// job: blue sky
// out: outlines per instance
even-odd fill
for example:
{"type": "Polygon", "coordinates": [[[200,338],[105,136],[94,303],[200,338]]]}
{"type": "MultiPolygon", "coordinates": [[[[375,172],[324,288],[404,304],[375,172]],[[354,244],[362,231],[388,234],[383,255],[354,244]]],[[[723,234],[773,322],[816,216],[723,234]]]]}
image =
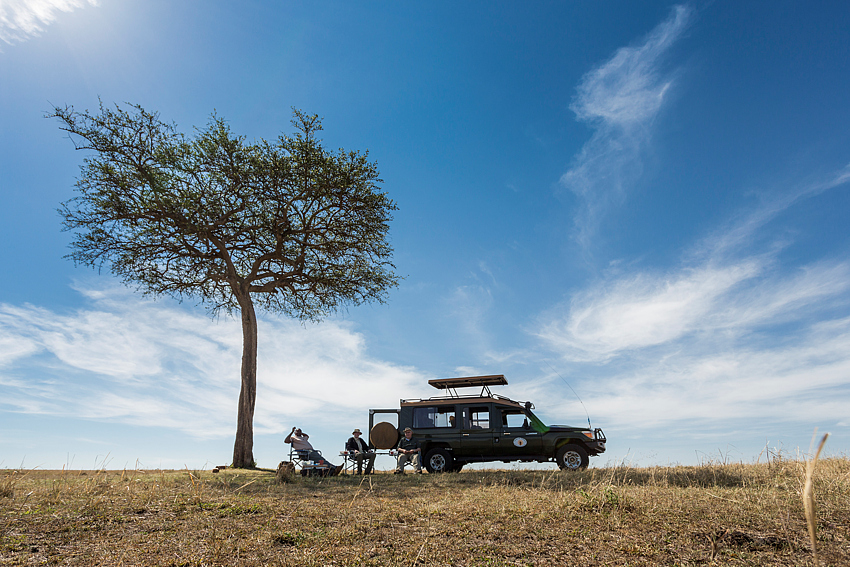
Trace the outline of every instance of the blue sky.
{"type": "Polygon", "coordinates": [[[501,393],[534,402],[544,422],[582,425],[586,414],[567,382],[609,439],[609,451],[591,465],[625,462],[642,465],[764,458],[765,448],[794,456],[807,450],[814,428],[832,433],[827,452],[846,455],[850,447],[850,111],[850,7],[844,2],[489,2],[293,2],[0,0],[0,232],[0,467],[202,467],[229,462],[235,430],[241,333],[238,320],[212,319],[195,304],[139,296],[108,273],[73,267],[56,208],[69,197],[84,156],[45,114],[54,104],[94,110],[98,103],[138,103],[189,132],[216,111],[249,140],[290,132],[291,107],[322,115],[327,146],[369,151],[399,209],[390,229],[396,264],[404,280],[385,305],[350,308],[319,324],[304,324],[268,313],[261,317],[255,455],[260,465],[273,466],[283,457],[282,437],[295,424],[310,432],[317,448],[334,454],[354,427],[365,428],[369,407],[396,407],[399,399],[430,395],[429,378],[504,373],[511,383],[501,393]]]}

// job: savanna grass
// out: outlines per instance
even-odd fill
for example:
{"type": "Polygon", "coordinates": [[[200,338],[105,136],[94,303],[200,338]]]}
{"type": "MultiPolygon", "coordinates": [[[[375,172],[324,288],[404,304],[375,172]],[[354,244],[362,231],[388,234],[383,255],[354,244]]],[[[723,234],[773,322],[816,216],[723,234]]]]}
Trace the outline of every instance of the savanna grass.
{"type": "MultiPolygon", "coordinates": [[[[708,464],[698,467],[594,468],[578,473],[544,470],[465,471],[457,474],[318,478],[294,478],[279,484],[273,472],[225,470],[218,474],[201,471],[0,471],[0,487],[11,485],[11,494],[0,499],[0,565],[300,565],[459,565],[814,565],[801,496],[806,478],[804,461],[774,459],[762,464],[708,464]]],[[[850,557],[850,460],[843,458],[821,459],[811,482],[816,501],[818,557],[821,565],[849,565],[850,557]]]]}

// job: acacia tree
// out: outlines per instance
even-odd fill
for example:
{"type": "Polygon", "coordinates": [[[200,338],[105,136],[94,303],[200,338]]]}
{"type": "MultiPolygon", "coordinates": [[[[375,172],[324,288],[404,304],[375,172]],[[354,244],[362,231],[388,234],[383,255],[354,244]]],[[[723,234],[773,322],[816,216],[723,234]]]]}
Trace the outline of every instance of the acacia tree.
{"type": "Polygon", "coordinates": [[[58,118],[78,150],[89,150],[75,185],[78,194],[60,207],[65,229],[74,232],[69,256],[75,263],[100,268],[105,264],[125,282],[148,294],[198,299],[213,312],[240,312],[243,335],[241,378],[233,467],[253,467],[253,418],[256,396],[257,308],[316,322],[342,305],[385,300],[388,289],[398,284],[387,234],[395,204],[381,189],[376,164],[368,160],[368,152],[326,150],[316,135],[322,128],[319,117],[293,110],[294,135],[282,135],[274,142],[246,143],[244,137],[235,136],[225,121],[213,113],[206,127],[189,138],[139,105],[106,107],[101,102],[98,113],[78,112],[72,107],[55,107],[48,117],[58,118]]]}

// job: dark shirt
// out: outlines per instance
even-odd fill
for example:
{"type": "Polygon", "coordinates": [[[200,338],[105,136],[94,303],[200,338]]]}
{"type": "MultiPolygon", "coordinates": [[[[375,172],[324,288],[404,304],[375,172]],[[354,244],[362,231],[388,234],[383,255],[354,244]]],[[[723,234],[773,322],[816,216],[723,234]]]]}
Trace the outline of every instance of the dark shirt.
{"type": "Polygon", "coordinates": [[[409,439],[403,436],[399,442],[397,446],[398,449],[409,450],[413,450],[420,449],[420,443],[414,436],[409,439]]]}
{"type": "Polygon", "coordinates": [[[355,451],[368,452],[372,452],[365,440],[362,437],[358,440],[363,444],[363,449],[360,449],[358,445],[357,440],[352,436],[346,443],[345,450],[351,452],[355,451]]]}

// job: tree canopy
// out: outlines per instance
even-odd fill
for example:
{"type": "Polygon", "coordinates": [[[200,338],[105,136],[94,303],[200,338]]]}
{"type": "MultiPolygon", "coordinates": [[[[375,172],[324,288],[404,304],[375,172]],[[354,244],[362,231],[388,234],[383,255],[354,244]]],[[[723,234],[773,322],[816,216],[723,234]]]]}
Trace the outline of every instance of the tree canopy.
{"type": "Polygon", "coordinates": [[[342,305],[385,300],[389,289],[399,284],[387,235],[396,205],[383,191],[376,164],[368,160],[368,152],[326,150],[317,134],[323,129],[319,117],[293,110],[294,135],[281,134],[276,141],[248,142],[232,133],[226,121],[213,113],[206,127],[189,137],[138,105],[108,107],[101,102],[98,113],[78,112],[71,107],[56,107],[49,116],[59,119],[79,150],[89,150],[76,183],[77,195],[60,206],[65,229],[74,233],[69,256],[75,263],[100,268],[105,265],[125,282],[145,293],[197,299],[213,312],[220,310],[241,313],[243,333],[242,379],[233,466],[253,466],[253,417],[256,389],[257,308],[302,319],[319,320],[342,305]]]}

